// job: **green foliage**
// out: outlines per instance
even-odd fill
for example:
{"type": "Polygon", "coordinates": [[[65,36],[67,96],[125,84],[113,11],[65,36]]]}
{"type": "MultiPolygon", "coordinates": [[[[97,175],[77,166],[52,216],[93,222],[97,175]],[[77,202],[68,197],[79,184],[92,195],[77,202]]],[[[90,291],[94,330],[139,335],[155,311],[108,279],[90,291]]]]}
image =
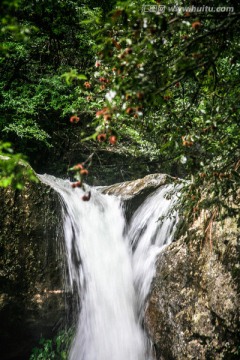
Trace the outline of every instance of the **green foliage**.
{"type": "Polygon", "coordinates": [[[73,80],[87,80],[87,77],[86,76],[82,74],[78,74],[76,69],[70,69],[72,70],[68,72],[63,74],[62,77],[65,78],[66,82],[68,85],[72,84],[73,80]]]}
{"type": "Polygon", "coordinates": [[[36,156],[44,150],[53,146],[52,135],[57,131],[64,130],[69,122],[69,118],[75,111],[73,106],[76,98],[73,94],[73,89],[77,84],[81,85],[86,76],[77,74],[73,69],[83,69],[86,74],[92,66],[94,53],[92,49],[93,41],[89,26],[81,24],[91,17],[100,16],[101,8],[92,9],[88,8],[89,1],[58,0],[53,3],[51,0],[30,1],[24,0],[6,0],[0,4],[0,21],[1,25],[0,38],[1,45],[0,50],[0,139],[4,142],[12,142],[16,153],[21,152],[28,156],[30,162],[35,161],[36,156]],[[71,81],[72,86],[68,86],[71,81]]]}
{"type": "Polygon", "coordinates": [[[34,348],[30,357],[30,360],[47,360],[45,359],[51,360],[49,359],[58,360],[67,360],[68,358],[68,352],[73,338],[73,334],[72,330],[67,330],[69,331],[62,331],[58,333],[58,334],[53,340],[47,339],[42,338],[39,343],[39,345],[42,346],[38,348],[34,348]]]}
{"type": "MultiPolygon", "coordinates": [[[[26,41],[28,38],[30,33],[37,29],[32,27],[23,25],[18,22],[15,13],[19,8],[20,4],[20,0],[3,0],[0,5],[0,20],[1,28],[0,35],[1,37],[8,36],[12,38],[18,39],[20,41],[26,41]]],[[[10,49],[11,45],[7,42],[0,42],[0,52],[4,53],[7,55],[10,49]]]]}
{"type": "Polygon", "coordinates": [[[25,151],[34,143],[42,148],[51,145],[51,136],[56,129],[65,127],[70,115],[74,112],[72,105],[74,101],[72,91],[77,82],[82,83],[86,76],[77,74],[73,69],[84,69],[85,74],[92,67],[94,54],[92,49],[93,41],[88,26],[81,23],[96,13],[100,17],[100,10],[89,9],[79,1],[68,0],[64,1],[36,1],[31,2],[24,0],[19,0],[15,6],[12,1],[7,1],[8,7],[1,13],[0,20],[6,25],[0,33],[0,38],[2,45],[0,56],[1,73],[0,78],[0,97],[1,101],[0,112],[0,129],[2,140],[14,142],[16,150],[25,151]],[[7,25],[15,23],[17,29],[11,31],[7,25]],[[70,82],[75,85],[68,86],[70,82]]]}
{"type": "MultiPolygon", "coordinates": [[[[210,7],[233,6],[235,11],[216,12],[176,11],[169,0],[164,1],[165,9],[163,13],[144,11],[145,1],[131,1],[119,2],[115,7],[115,1],[59,1],[34,1],[8,1],[0,16],[3,29],[0,34],[2,49],[0,59],[2,70],[0,77],[0,131],[4,141],[13,140],[16,150],[52,146],[51,137],[55,131],[66,127],[71,114],[82,118],[82,114],[87,114],[92,121],[82,125],[81,134],[84,140],[99,140],[102,146],[112,151],[143,158],[146,163],[151,161],[162,164],[162,171],[185,177],[189,184],[185,192],[183,211],[192,221],[203,210],[209,212],[209,219],[236,215],[238,203],[237,191],[239,184],[239,141],[240,137],[239,122],[239,83],[240,67],[239,58],[240,48],[238,39],[240,27],[238,4],[229,0],[225,5],[213,0],[210,7]],[[119,143],[114,148],[117,138],[119,143]]],[[[184,2],[178,0],[178,6],[185,6],[184,2]]],[[[206,5],[201,0],[198,7],[206,5]]],[[[157,5],[154,0],[147,3],[157,5]]]]}
{"type": "MultiPolygon", "coordinates": [[[[240,50],[238,38],[240,23],[236,2],[233,12],[192,12],[188,13],[171,11],[171,1],[165,1],[165,13],[142,12],[142,5],[146,5],[144,1],[127,1],[118,4],[96,35],[98,59],[95,70],[84,89],[76,89],[79,97],[79,110],[81,110],[81,103],[83,96],[88,100],[84,109],[96,115],[92,124],[95,128],[95,133],[87,139],[96,139],[100,133],[102,138],[110,139],[112,134],[117,135],[123,151],[163,163],[163,170],[172,172],[173,167],[177,168],[177,173],[187,178],[189,186],[185,187],[182,210],[192,222],[202,210],[207,211],[209,220],[229,216],[237,216],[240,160],[239,146],[240,130],[239,86],[238,81],[240,70],[239,56],[240,50]]],[[[216,8],[220,6],[219,2],[215,1],[210,5],[216,8]]],[[[178,6],[184,6],[183,2],[179,1],[178,6]]],[[[197,6],[206,5],[201,2],[197,6]]],[[[226,6],[232,6],[230,1],[226,6]]],[[[78,110],[76,102],[74,107],[78,110]]]]}
{"type": "Polygon", "coordinates": [[[0,142],[0,187],[6,187],[10,185],[15,188],[21,190],[27,180],[37,182],[38,180],[34,172],[29,166],[25,160],[24,156],[21,154],[14,154],[10,143],[6,143],[0,142]]]}

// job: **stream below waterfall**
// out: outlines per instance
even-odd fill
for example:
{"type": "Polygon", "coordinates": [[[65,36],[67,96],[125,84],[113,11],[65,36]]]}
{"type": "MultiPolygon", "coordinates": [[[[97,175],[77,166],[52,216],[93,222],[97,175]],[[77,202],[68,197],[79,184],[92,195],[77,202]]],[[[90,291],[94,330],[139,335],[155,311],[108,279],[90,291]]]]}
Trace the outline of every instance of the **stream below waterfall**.
{"type": "Polygon", "coordinates": [[[57,191],[61,198],[65,239],[66,258],[68,279],[71,290],[77,293],[79,300],[79,314],[77,330],[70,352],[69,360],[152,360],[151,344],[142,326],[146,300],[155,271],[155,265],[157,257],[163,247],[172,241],[176,227],[177,219],[177,213],[173,211],[171,217],[164,217],[173,206],[176,199],[176,195],[165,197],[173,189],[173,185],[163,186],[150,195],[136,211],[133,215],[130,224],[126,224],[123,204],[120,198],[113,196],[101,194],[97,189],[91,188],[91,201],[82,201],[83,190],[78,188],[72,189],[70,182],[47,175],[39,175],[40,179],[57,191]],[[162,216],[163,220],[159,220],[162,216]]]}

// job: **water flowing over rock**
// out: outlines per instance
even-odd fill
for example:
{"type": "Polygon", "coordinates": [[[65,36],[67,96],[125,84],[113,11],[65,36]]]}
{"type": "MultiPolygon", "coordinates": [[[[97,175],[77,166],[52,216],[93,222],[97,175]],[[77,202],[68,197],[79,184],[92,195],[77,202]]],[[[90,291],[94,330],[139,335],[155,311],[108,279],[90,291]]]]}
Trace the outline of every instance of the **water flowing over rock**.
{"type": "Polygon", "coordinates": [[[111,195],[118,196],[122,199],[124,204],[125,214],[127,221],[129,222],[134,213],[142,204],[147,197],[149,195],[155,191],[159,188],[165,185],[174,183],[179,184],[179,179],[170,176],[166,174],[150,174],[141,179],[119,183],[110,186],[100,187],[98,188],[102,193],[111,195]]]}
{"type": "MultiPolygon", "coordinates": [[[[147,198],[131,221],[128,230],[126,227],[120,200],[116,197],[101,194],[92,189],[91,201],[87,202],[80,201],[83,194],[83,189],[72,189],[69,182],[56,179],[50,176],[42,176],[41,179],[55,189],[60,195],[64,204],[64,225],[69,274],[70,286],[78,290],[81,306],[76,337],[70,352],[70,360],[95,360],[96,356],[98,360],[143,360],[152,359],[148,340],[141,327],[145,302],[154,273],[156,257],[163,245],[169,242],[174,232],[177,217],[175,212],[172,218],[160,221],[159,217],[167,215],[173,204],[174,194],[170,199],[165,196],[173,189],[173,185],[164,186],[155,191],[151,197],[147,198]]],[[[125,185],[129,190],[129,185],[125,185]]],[[[134,188],[138,188],[137,183],[134,188]]]]}
{"type": "Polygon", "coordinates": [[[66,319],[66,314],[72,314],[78,323],[78,330],[70,354],[70,360],[128,360],[239,359],[239,311],[240,239],[235,225],[227,222],[221,231],[217,223],[212,246],[204,241],[203,233],[199,227],[189,229],[186,235],[177,240],[176,235],[177,215],[174,211],[171,218],[165,216],[176,200],[174,193],[179,190],[178,180],[162,174],[153,174],[141,179],[92,190],[92,199],[88,202],[82,202],[82,189],[72,189],[68,182],[44,175],[40,184],[28,184],[25,190],[21,192],[9,189],[1,190],[0,238],[1,264],[0,272],[1,290],[0,304],[1,338],[1,360],[25,360],[41,335],[51,338],[66,319]],[[80,315],[71,309],[66,313],[66,304],[75,308],[80,315]],[[64,286],[65,278],[69,281],[64,286]]]}
{"type": "MultiPolygon", "coordinates": [[[[233,220],[222,223],[215,223],[214,239],[211,247],[204,238],[204,232],[201,228],[202,222],[193,228],[189,229],[185,236],[159,251],[155,273],[151,287],[148,280],[150,292],[147,297],[147,302],[144,317],[144,325],[152,340],[156,360],[209,359],[239,359],[240,353],[240,312],[239,308],[240,298],[240,235],[233,220]]],[[[162,185],[161,181],[172,182],[177,181],[165,175],[154,174],[137,181],[136,186],[133,181],[119,186],[117,184],[106,188],[106,192],[118,195],[122,195],[126,203],[126,211],[129,211],[128,218],[135,217],[134,211],[142,204],[148,191],[148,181],[143,186],[143,180],[150,179],[150,188],[152,183],[157,187],[162,185]]],[[[142,215],[142,224],[139,228],[139,235],[144,228],[145,216],[143,209],[142,215]]],[[[170,237],[168,243],[175,239],[170,237]]],[[[148,273],[151,279],[153,274],[148,273]]],[[[141,206],[136,212],[140,212],[141,206]]],[[[154,209],[152,215],[154,220],[154,209]]]]}

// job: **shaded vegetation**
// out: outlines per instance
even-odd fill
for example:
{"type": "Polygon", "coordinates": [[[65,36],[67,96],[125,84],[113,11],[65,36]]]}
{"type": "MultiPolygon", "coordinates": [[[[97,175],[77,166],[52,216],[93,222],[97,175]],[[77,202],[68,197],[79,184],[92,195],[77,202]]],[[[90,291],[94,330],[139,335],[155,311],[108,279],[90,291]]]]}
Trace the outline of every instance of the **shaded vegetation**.
{"type": "MultiPolygon", "coordinates": [[[[55,173],[62,167],[64,172],[76,159],[76,154],[62,161],[56,160],[58,156],[65,158],[66,147],[76,146],[70,139],[72,133],[76,134],[76,143],[88,139],[80,145],[79,161],[84,162],[93,152],[92,174],[99,172],[99,167],[109,153],[111,163],[115,155],[117,169],[119,158],[127,180],[148,172],[160,171],[184,177],[189,181],[185,192],[184,205],[185,215],[192,221],[203,210],[207,212],[206,234],[210,231],[213,219],[238,215],[239,157],[239,55],[240,51],[238,37],[240,26],[239,4],[235,1],[211,1],[211,7],[216,10],[203,11],[183,8],[184,3],[178,0],[179,11],[168,1],[163,1],[164,11],[157,12],[159,4],[155,1],[126,1],[120,4],[113,1],[30,1],[6,1],[2,12],[1,51],[1,64],[2,70],[0,80],[1,95],[0,118],[0,128],[2,140],[12,142],[14,149],[28,155],[31,164],[37,169],[44,170],[44,159],[48,158],[55,173]],[[151,10],[145,5],[155,5],[151,10]],[[73,117],[80,119],[76,124],[73,117]]],[[[200,8],[205,6],[204,2],[193,2],[189,5],[200,8]]],[[[123,178],[119,171],[119,179],[123,178]]]]}
{"type": "MultiPolygon", "coordinates": [[[[165,12],[159,14],[155,11],[142,11],[145,1],[119,3],[118,8],[113,10],[110,17],[96,36],[98,59],[96,63],[96,70],[85,86],[88,91],[89,111],[95,112],[96,107],[95,122],[96,132],[90,137],[106,144],[111,141],[112,135],[120,140],[125,152],[147,157],[163,163],[168,162],[167,166],[163,166],[164,171],[171,172],[172,167],[178,167],[178,173],[190,181],[187,186],[184,199],[185,213],[191,222],[205,209],[208,218],[205,233],[211,233],[211,225],[214,219],[222,219],[226,216],[238,216],[239,193],[238,195],[240,158],[239,147],[240,134],[239,129],[239,75],[240,68],[238,57],[240,51],[238,37],[240,26],[240,18],[236,1],[222,4],[213,1],[211,6],[215,6],[215,12],[184,10],[178,12],[171,10],[171,2],[165,1],[165,12]]],[[[203,2],[198,2],[197,7],[204,6],[203,2]]]]}
{"type": "Polygon", "coordinates": [[[67,331],[63,331],[59,332],[57,336],[53,339],[46,339],[42,338],[39,342],[39,347],[34,348],[32,353],[30,357],[30,360],[44,360],[49,359],[60,360],[64,360],[68,359],[68,351],[70,347],[73,337],[73,333],[72,329],[67,331]]]}

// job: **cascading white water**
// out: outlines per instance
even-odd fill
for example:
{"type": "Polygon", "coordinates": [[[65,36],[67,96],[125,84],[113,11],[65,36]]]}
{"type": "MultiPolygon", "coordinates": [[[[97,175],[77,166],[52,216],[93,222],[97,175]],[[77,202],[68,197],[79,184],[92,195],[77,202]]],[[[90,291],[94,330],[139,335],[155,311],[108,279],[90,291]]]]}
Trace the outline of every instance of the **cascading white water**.
{"type": "Polygon", "coordinates": [[[83,193],[82,189],[72,189],[69,182],[46,175],[40,175],[41,180],[49,185],[59,193],[63,202],[64,228],[69,279],[72,291],[77,291],[81,300],[81,308],[79,316],[77,332],[69,356],[69,360],[150,360],[148,341],[141,326],[144,306],[154,272],[156,257],[163,245],[172,241],[176,219],[176,215],[171,219],[166,219],[161,223],[157,221],[161,215],[165,215],[172,205],[173,200],[167,200],[164,196],[170,190],[170,186],[162,188],[148,198],[133,216],[127,235],[123,235],[125,222],[120,199],[113,196],[103,195],[91,188],[92,197],[88,203],[81,200],[83,193]]]}
{"type": "Polygon", "coordinates": [[[178,219],[177,211],[173,209],[176,202],[179,186],[176,188],[171,184],[160,188],[150,195],[136,211],[131,220],[130,226],[128,231],[128,235],[133,251],[132,259],[134,279],[134,286],[137,292],[137,296],[139,317],[142,318],[144,314],[145,302],[150,289],[151,283],[155,273],[155,263],[158,255],[164,247],[172,242],[175,232],[178,219]]]}

